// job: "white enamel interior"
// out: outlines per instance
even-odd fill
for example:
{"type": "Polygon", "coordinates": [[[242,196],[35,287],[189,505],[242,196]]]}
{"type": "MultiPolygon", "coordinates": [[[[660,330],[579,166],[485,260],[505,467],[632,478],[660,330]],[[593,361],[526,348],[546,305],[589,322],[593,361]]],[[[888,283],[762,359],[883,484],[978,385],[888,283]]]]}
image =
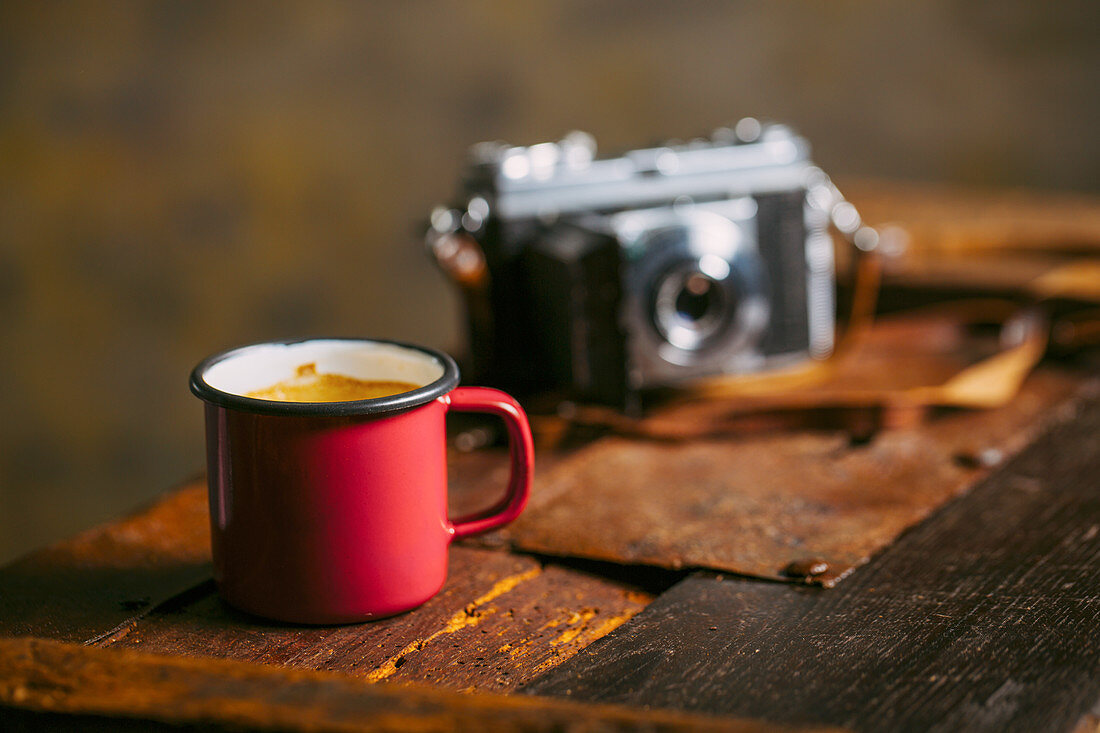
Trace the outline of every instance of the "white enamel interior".
{"type": "Polygon", "coordinates": [[[436,358],[424,352],[391,344],[368,341],[334,340],[313,340],[290,344],[268,344],[247,348],[210,366],[202,375],[207,384],[223,392],[242,396],[294,377],[299,366],[315,362],[318,373],[333,373],[364,380],[401,381],[423,386],[430,384],[444,375],[444,367],[436,358]]]}

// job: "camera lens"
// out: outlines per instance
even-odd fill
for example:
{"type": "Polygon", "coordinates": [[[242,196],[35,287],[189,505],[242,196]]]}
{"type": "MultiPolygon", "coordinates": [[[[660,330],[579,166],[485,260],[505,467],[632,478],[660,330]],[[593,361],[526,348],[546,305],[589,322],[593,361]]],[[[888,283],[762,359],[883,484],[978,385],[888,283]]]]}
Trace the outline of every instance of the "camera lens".
{"type": "Polygon", "coordinates": [[[741,222],[715,212],[696,209],[637,212],[621,215],[616,229],[625,257],[623,310],[620,315],[620,322],[629,335],[633,358],[663,382],[684,376],[684,368],[710,372],[727,369],[736,359],[754,359],[756,345],[767,324],[769,313],[767,274],[755,244],[755,232],[751,218],[755,208],[741,222]]]}
{"type": "Polygon", "coordinates": [[[654,322],[663,337],[671,344],[684,350],[695,351],[705,348],[715,335],[719,333],[728,320],[732,310],[731,293],[719,282],[709,275],[695,269],[682,269],[666,274],[657,286],[653,306],[654,322]]]}

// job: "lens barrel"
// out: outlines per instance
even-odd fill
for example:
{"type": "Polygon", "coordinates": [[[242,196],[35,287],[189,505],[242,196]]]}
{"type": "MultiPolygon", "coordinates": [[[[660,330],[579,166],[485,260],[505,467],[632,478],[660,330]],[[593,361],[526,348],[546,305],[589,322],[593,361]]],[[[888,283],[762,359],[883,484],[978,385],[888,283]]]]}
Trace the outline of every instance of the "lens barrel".
{"type": "Polygon", "coordinates": [[[645,274],[635,281],[645,303],[646,325],[657,356],[667,363],[687,366],[709,358],[712,353],[754,348],[767,321],[767,278],[751,230],[728,218],[694,212],[671,217],[646,230],[639,231],[634,249],[636,272],[645,274]]]}
{"type": "Polygon", "coordinates": [[[653,321],[657,329],[670,344],[686,351],[695,351],[703,349],[724,331],[736,309],[736,296],[729,287],[698,269],[693,269],[689,267],[668,274],[658,285],[654,294],[653,321]]]}

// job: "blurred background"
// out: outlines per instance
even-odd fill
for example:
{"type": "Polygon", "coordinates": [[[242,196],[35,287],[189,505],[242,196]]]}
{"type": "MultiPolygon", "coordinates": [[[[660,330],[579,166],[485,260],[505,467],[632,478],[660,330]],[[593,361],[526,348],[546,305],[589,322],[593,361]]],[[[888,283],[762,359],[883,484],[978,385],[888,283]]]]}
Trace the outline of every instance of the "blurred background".
{"type": "Polygon", "coordinates": [[[790,122],[814,143],[816,161],[837,179],[889,178],[997,187],[1100,191],[1100,6],[1091,0],[1045,3],[1017,0],[846,0],[839,2],[476,1],[461,3],[0,2],[0,435],[0,562],[111,517],[202,471],[202,408],[186,387],[188,371],[204,355],[239,343],[303,335],[364,335],[403,339],[461,352],[464,336],[458,299],[422,251],[421,226],[432,206],[451,198],[467,146],[486,138],[533,144],[578,128],[593,133],[605,152],[700,134],[746,114],[790,122]]]}

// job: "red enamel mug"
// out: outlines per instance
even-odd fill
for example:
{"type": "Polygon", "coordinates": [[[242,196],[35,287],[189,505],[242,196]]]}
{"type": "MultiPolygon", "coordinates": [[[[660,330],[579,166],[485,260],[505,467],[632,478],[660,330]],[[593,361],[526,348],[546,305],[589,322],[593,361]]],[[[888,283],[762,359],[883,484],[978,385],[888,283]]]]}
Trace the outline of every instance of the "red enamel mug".
{"type": "Polygon", "coordinates": [[[525,413],[513,398],[495,389],[457,386],[460,372],[447,354],[419,346],[367,339],[316,339],[247,346],[206,358],[191,373],[190,388],[205,404],[209,496],[215,581],[226,601],[239,609],[280,621],[319,624],[356,622],[400,613],[422,604],[439,591],[446,577],[450,541],[499,527],[515,519],[526,505],[533,469],[532,439],[525,413]],[[448,518],[445,417],[450,410],[492,413],[504,419],[509,437],[511,472],[505,495],[496,505],[479,514],[454,519],[448,518]],[[402,381],[420,386],[393,396],[345,402],[277,402],[244,396],[292,377],[299,366],[314,362],[318,372],[341,374],[363,380],[402,381]]]}

